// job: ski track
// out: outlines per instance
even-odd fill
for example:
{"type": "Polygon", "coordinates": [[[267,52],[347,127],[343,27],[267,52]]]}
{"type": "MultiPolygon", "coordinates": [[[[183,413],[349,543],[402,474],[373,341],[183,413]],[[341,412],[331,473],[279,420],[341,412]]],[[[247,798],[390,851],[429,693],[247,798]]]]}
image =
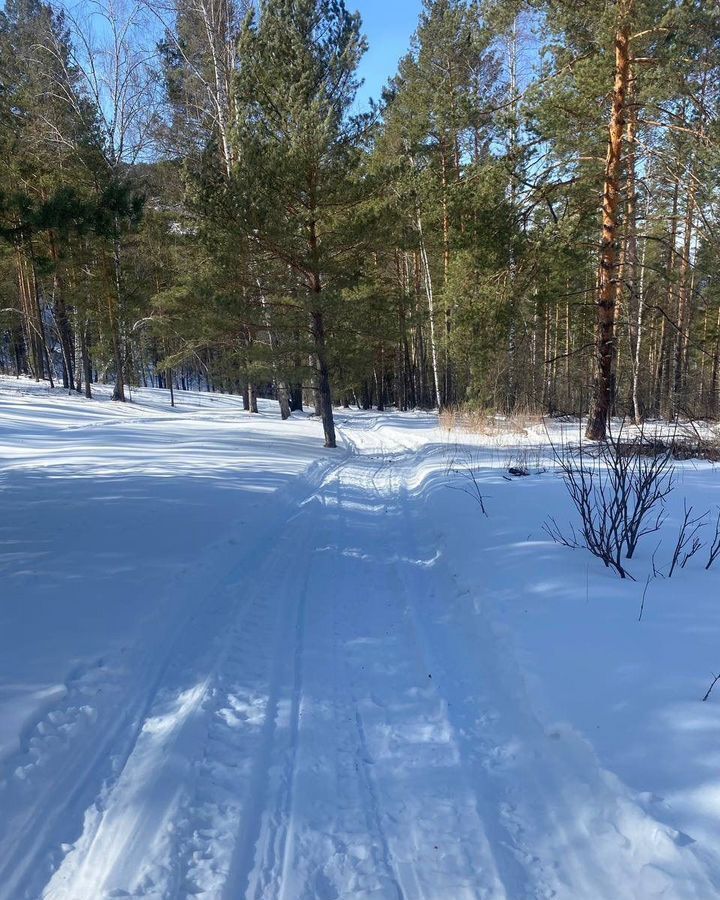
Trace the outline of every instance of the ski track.
{"type": "Polygon", "coordinates": [[[286,523],[285,516],[315,492],[329,466],[314,463],[290,490],[279,512],[280,519],[258,533],[234,562],[211,581],[205,596],[180,623],[169,622],[168,653],[161,658],[134,653],[129,647],[125,661],[111,670],[99,659],[95,667],[78,670],[65,684],[61,700],[47,708],[39,719],[25,727],[18,752],[2,763],[5,775],[0,782],[0,808],[21,809],[22,815],[0,820],[0,840],[7,851],[0,859],[0,899],[5,900],[40,896],[44,874],[55,870],[68,846],[83,831],[83,839],[98,825],[111,787],[123,771],[147,722],[152,720],[152,709],[157,697],[172,696],[172,668],[182,668],[195,649],[208,653],[208,646],[197,637],[203,628],[207,643],[227,625],[240,599],[238,591],[248,560],[260,555],[286,523]],[[138,694],[127,693],[125,682],[129,672],[135,673],[130,685],[138,694]],[[142,672],[142,679],[138,679],[135,669],[142,672]],[[49,781],[47,771],[54,772],[49,781]]]}
{"type": "Polygon", "coordinates": [[[123,671],[108,671],[104,661],[73,674],[60,698],[27,730],[0,791],[27,797],[25,818],[0,827],[8,853],[0,865],[0,899],[202,898],[209,900],[371,900],[638,900],[718,896],[690,848],[677,846],[671,831],[648,816],[619,782],[599,768],[590,747],[577,738],[548,735],[532,715],[513,661],[505,658],[478,601],[474,605],[437,551],[432,529],[422,516],[424,489],[417,479],[419,462],[444,451],[439,447],[413,448],[412,438],[384,434],[381,415],[338,420],[347,453],[307,474],[288,495],[288,517],[257,538],[214,583],[190,620],[177,624],[163,660],[128,660],[145,672],[145,693],[135,698],[123,692],[123,671]],[[48,792],[32,799],[36,769],[51,766],[55,773],[48,792]],[[92,699],[101,691],[110,694],[98,712],[92,699]]]}

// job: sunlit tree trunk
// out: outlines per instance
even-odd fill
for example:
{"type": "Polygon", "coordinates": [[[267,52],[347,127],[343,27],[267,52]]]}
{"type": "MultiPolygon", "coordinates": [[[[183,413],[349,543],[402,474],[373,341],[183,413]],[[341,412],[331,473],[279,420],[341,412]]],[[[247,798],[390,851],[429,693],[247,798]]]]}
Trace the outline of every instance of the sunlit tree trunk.
{"type": "Polygon", "coordinates": [[[630,21],[634,0],[620,0],[618,28],[615,37],[615,77],[611,115],[608,132],[608,142],[603,193],[603,220],[600,262],[600,283],[596,305],[595,374],[594,397],[586,432],[589,440],[605,440],[614,387],[613,383],[615,352],[615,307],[616,293],[618,212],[621,189],[622,147],[626,107],[626,99],[631,70],[630,43],[630,21]]]}

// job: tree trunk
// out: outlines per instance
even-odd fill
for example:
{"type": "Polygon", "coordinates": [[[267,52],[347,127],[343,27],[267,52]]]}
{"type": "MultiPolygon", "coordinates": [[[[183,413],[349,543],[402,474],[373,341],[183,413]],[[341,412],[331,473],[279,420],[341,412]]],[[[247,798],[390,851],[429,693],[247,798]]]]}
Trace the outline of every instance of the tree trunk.
{"type": "MultiPolygon", "coordinates": [[[[329,369],[327,361],[324,316],[319,304],[322,286],[319,268],[315,268],[310,274],[310,286],[315,302],[311,311],[311,331],[313,339],[318,373],[317,390],[325,440],[324,447],[329,448],[337,448],[336,440],[329,369]]],[[[311,222],[309,228],[309,247],[312,258],[317,266],[318,262],[318,245],[315,221],[311,222]]]]}
{"type": "Polygon", "coordinates": [[[677,325],[675,333],[673,360],[673,380],[672,401],[673,413],[677,414],[682,402],[684,362],[684,352],[687,334],[690,328],[689,313],[690,294],[689,287],[689,273],[694,223],[695,195],[695,181],[691,170],[686,211],[684,222],[684,233],[682,255],[680,262],[678,290],[677,325]]]}
{"type": "Polygon", "coordinates": [[[289,399],[290,411],[303,411],[303,390],[301,384],[293,383],[290,388],[289,393],[289,399]]]}
{"type": "Polygon", "coordinates": [[[322,312],[315,309],[311,314],[312,330],[317,361],[318,377],[317,389],[325,439],[325,447],[334,449],[337,445],[334,422],[330,381],[326,355],[324,320],[322,312]]]}
{"type": "MultiPolygon", "coordinates": [[[[637,284],[637,306],[636,331],[633,364],[632,398],[634,419],[635,425],[640,425],[644,419],[639,392],[639,381],[641,368],[644,319],[645,291],[645,261],[647,249],[647,237],[643,244],[642,258],[639,263],[640,271],[639,280],[637,284]]],[[[649,206],[649,195],[648,195],[645,219],[647,223],[647,213],[649,206]]]]}
{"type": "Polygon", "coordinates": [[[49,234],[49,243],[51,256],[55,267],[53,278],[53,299],[54,317],[61,348],[63,364],[63,388],[73,389],[73,346],[72,331],[63,294],[63,279],[60,270],[60,257],[54,233],[50,229],[49,234]]]}
{"type": "Polygon", "coordinates": [[[452,401],[452,378],[450,358],[450,339],[452,328],[452,310],[449,295],[450,245],[450,223],[448,193],[448,163],[444,144],[441,154],[442,212],[443,252],[443,292],[445,320],[443,397],[444,405],[449,405],[452,401]]]}
{"type": "Polygon", "coordinates": [[[18,287],[21,305],[23,338],[29,353],[29,360],[31,372],[36,381],[39,381],[42,373],[42,363],[35,321],[34,305],[31,300],[29,280],[26,274],[26,259],[22,250],[16,248],[16,269],[18,281],[18,287]]]}
{"type": "Polygon", "coordinates": [[[47,341],[42,312],[40,297],[40,290],[38,285],[32,241],[29,244],[31,264],[30,277],[31,277],[32,293],[37,319],[38,337],[40,348],[41,360],[47,372],[50,387],[53,388],[54,384],[51,361],[47,341]]]}
{"type": "Polygon", "coordinates": [[[113,259],[115,296],[110,301],[109,312],[115,370],[115,384],[112,397],[114,401],[125,402],[124,381],[124,367],[120,329],[120,316],[122,293],[122,282],[119,225],[116,220],[115,225],[115,236],[113,242],[113,259]]]}
{"type": "Polygon", "coordinates": [[[258,414],[257,393],[257,389],[254,383],[250,382],[248,385],[249,409],[251,414],[258,414]]]}
{"type": "Polygon", "coordinates": [[[282,420],[286,420],[290,417],[291,413],[290,397],[288,388],[285,382],[279,379],[276,384],[277,397],[279,405],[282,420]]]}
{"type": "Polygon", "coordinates": [[[430,334],[432,369],[435,393],[435,400],[439,411],[442,407],[437,352],[435,321],[434,298],[432,280],[425,244],[421,218],[418,211],[416,219],[416,223],[420,241],[420,254],[425,291],[428,303],[430,334]]]}
{"type": "Polygon", "coordinates": [[[608,133],[608,143],[603,192],[603,222],[600,261],[600,282],[596,307],[596,346],[594,398],[585,436],[590,440],[605,440],[608,418],[612,403],[615,350],[615,311],[617,264],[617,236],[622,154],[622,145],[627,91],[630,78],[631,60],[629,43],[630,35],[630,19],[634,0],[620,0],[618,29],[615,38],[615,77],[612,110],[608,133]]]}
{"type": "MultiPolygon", "coordinates": [[[[510,177],[510,210],[514,221],[517,217],[518,201],[517,176],[519,133],[518,104],[518,61],[519,45],[518,14],[512,21],[508,44],[508,66],[510,102],[510,124],[508,134],[508,153],[511,168],[510,177]]],[[[512,413],[518,403],[517,352],[517,327],[515,310],[511,309],[509,318],[508,337],[508,362],[507,393],[505,405],[508,413],[512,413]]],[[[510,302],[514,304],[517,275],[517,262],[512,242],[509,249],[509,282],[510,302]]]]}
{"type": "Polygon", "coordinates": [[[286,420],[290,417],[291,411],[288,388],[285,382],[279,377],[275,352],[275,340],[273,334],[273,330],[266,298],[261,285],[259,278],[256,278],[256,283],[258,287],[265,325],[267,329],[269,346],[271,352],[273,376],[273,382],[277,396],[282,420],[286,420]]]}
{"type": "Polygon", "coordinates": [[[88,346],[87,321],[84,321],[80,330],[80,342],[81,358],[84,377],[85,395],[89,400],[92,396],[92,391],[91,387],[92,379],[92,368],[88,346]]]}
{"type": "Polygon", "coordinates": [[[713,411],[715,414],[720,407],[720,310],[719,308],[717,319],[717,328],[713,360],[711,386],[711,402],[713,411]]]}
{"type": "Polygon", "coordinates": [[[674,304],[674,275],[677,250],[676,246],[679,199],[680,179],[676,175],[674,184],[666,267],[666,284],[665,315],[661,316],[660,336],[658,350],[656,357],[655,388],[655,408],[658,413],[670,413],[666,401],[669,395],[667,374],[670,370],[669,359],[667,316],[671,314],[674,304]]]}

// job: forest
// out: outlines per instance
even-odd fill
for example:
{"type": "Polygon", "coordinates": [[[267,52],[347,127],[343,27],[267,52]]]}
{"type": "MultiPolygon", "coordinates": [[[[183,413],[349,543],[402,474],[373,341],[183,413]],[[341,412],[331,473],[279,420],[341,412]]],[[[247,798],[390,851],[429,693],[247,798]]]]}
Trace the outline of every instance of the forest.
{"type": "Polygon", "coordinates": [[[257,411],[257,397],[276,398],[283,418],[306,405],[322,418],[326,446],[335,446],[333,406],[479,409],[586,415],[588,437],[603,438],[608,418],[712,418],[720,414],[720,127],[720,4],[713,0],[425,0],[410,47],[377,101],[357,103],[358,65],[366,48],[361,19],[341,0],[98,0],[77,8],[34,0],[7,0],[0,16],[0,372],[49,381],[91,397],[95,383],[114,383],[114,400],[129,401],[134,386],[186,389],[242,394],[246,411],[257,411]]]}
{"type": "Polygon", "coordinates": [[[0,900],[718,900],[720,889],[720,0],[0,0],[0,900]]]}

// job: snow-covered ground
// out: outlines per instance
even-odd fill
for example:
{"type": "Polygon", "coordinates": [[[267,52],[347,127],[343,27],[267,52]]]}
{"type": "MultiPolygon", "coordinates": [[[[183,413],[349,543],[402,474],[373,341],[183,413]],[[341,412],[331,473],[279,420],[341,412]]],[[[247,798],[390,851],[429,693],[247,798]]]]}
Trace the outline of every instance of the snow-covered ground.
{"type": "MultiPolygon", "coordinates": [[[[647,541],[634,564],[637,582],[621,582],[589,555],[552,544],[541,529],[545,517],[572,518],[561,480],[549,462],[544,432],[486,438],[442,431],[430,414],[337,412],[342,450],[323,450],[319,422],[302,415],[282,424],[273,404],[263,403],[261,416],[244,415],[237,398],[182,392],[173,411],[165,391],[136,391],[132,405],[114,405],[101,387],[93,402],[2,377],[0,397],[0,898],[261,898],[265,900],[529,898],[592,900],[713,898],[720,895],[720,696],[700,701],[720,663],[720,568],[706,572],[699,557],[671,579],[651,582],[642,621],[637,616],[657,536],[647,541]],[[489,517],[465,491],[468,465],[475,471],[489,517]],[[543,473],[507,481],[507,465],[528,460],[543,473]]],[[[663,559],[684,498],[705,510],[720,502],[720,472],[710,464],[683,463],[672,499],[663,559]]]]}

